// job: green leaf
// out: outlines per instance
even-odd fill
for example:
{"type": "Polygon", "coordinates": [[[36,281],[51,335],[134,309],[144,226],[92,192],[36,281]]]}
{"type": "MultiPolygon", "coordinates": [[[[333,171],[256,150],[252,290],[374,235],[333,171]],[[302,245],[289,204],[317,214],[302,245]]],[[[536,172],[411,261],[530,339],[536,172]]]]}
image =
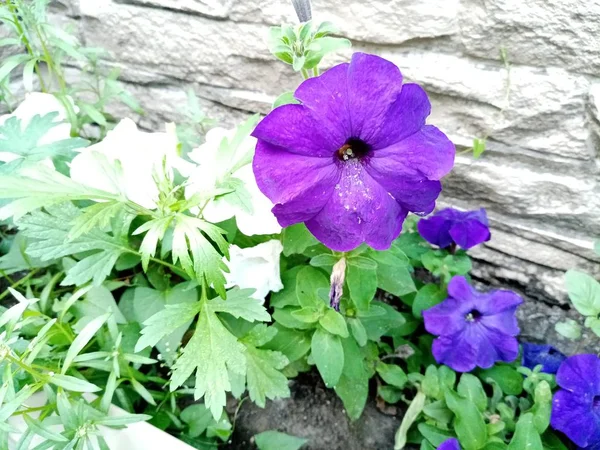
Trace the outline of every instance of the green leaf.
{"type": "Polygon", "coordinates": [[[319,297],[317,292],[321,289],[325,289],[329,290],[329,282],[326,276],[319,270],[313,267],[307,266],[300,270],[297,276],[296,287],[296,295],[301,306],[306,307],[318,307],[324,305],[323,301],[319,297]]]}
{"type": "Polygon", "coordinates": [[[555,329],[558,333],[567,338],[573,340],[577,340],[581,338],[582,331],[582,327],[579,323],[572,319],[567,318],[561,322],[555,323],[555,329]]]}
{"type": "Polygon", "coordinates": [[[540,435],[535,427],[533,414],[527,413],[520,417],[517,423],[515,432],[508,446],[508,450],[544,450],[540,435]]]}
{"type": "Polygon", "coordinates": [[[395,365],[387,364],[379,362],[376,367],[377,372],[385,382],[389,384],[398,388],[403,388],[408,380],[407,376],[403,370],[399,366],[395,365]]]}
{"type": "Polygon", "coordinates": [[[348,318],[348,323],[350,326],[350,330],[352,334],[358,345],[362,347],[366,345],[368,339],[366,331],[362,323],[359,319],[355,318],[348,318]]]}
{"type": "Polygon", "coordinates": [[[433,402],[426,405],[423,409],[424,414],[432,418],[437,422],[443,424],[449,424],[452,419],[454,415],[451,410],[449,410],[443,400],[438,400],[433,402]]]}
{"type": "Polygon", "coordinates": [[[233,289],[228,291],[226,300],[216,298],[208,301],[207,305],[213,312],[226,312],[237,318],[242,318],[247,321],[252,322],[256,321],[267,322],[271,320],[271,317],[264,306],[250,296],[254,293],[252,289],[233,289]]]}
{"type": "Polygon", "coordinates": [[[421,434],[433,445],[437,448],[440,445],[446,440],[450,438],[457,437],[446,430],[442,430],[432,425],[423,422],[418,424],[418,429],[421,434]]]}
{"type": "MultiPolygon", "coordinates": [[[[376,268],[362,268],[349,264],[347,268],[346,280],[351,298],[358,310],[367,310],[376,293],[378,281],[376,268]]],[[[350,258],[349,262],[353,260],[350,258]]]]}
{"type": "Polygon", "coordinates": [[[299,223],[288,227],[283,230],[283,253],[285,256],[289,256],[293,254],[301,254],[309,247],[318,244],[319,241],[311,234],[303,223],[299,223]]]}
{"type": "Polygon", "coordinates": [[[290,362],[282,353],[275,351],[257,349],[252,346],[246,346],[247,382],[248,389],[251,400],[264,409],[266,403],[266,399],[286,398],[290,396],[290,392],[287,378],[280,371],[290,362]]]}
{"type": "Polygon", "coordinates": [[[310,265],[314,267],[333,267],[339,260],[339,258],[333,255],[329,254],[321,254],[314,257],[310,260],[310,265]]]}
{"type": "Polygon", "coordinates": [[[299,265],[282,273],[281,277],[284,288],[278,292],[271,293],[270,302],[269,301],[270,306],[277,308],[282,308],[286,306],[299,306],[298,297],[297,299],[296,290],[297,276],[299,272],[304,266],[299,265]]]}
{"type": "Polygon", "coordinates": [[[517,396],[521,394],[523,390],[523,376],[515,369],[507,365],[498,365],[489,369],[483,370],[478,373],[480,379],[485,382],[489,378],[490,378],[497,383],[506,395],[513,395],[517,396]]]}
{"type": "Polygon", "coordinates": [[[350,337],[342,340],[344,356],[344,365],[340,379],[334,388],[337,395],[341,398],[347,413],[351,420],[356,420],[361,416],[367,401],[369,389],[369,374],[365,366],[364,357],[355,342],[350,337]]]}
{"type": "Polygon", "coordinates": [[[95,424],[111,427],[119,427],[143,421],[146,421],[152,418],[152,416],[143,414],[124,414],[116,416],[107,416],[100,418],[94,420],[95,424]]]}
{"type": "Polygon", "coordinates": [[[65,374],[76,356],[77,356],[95,335],[108,319],[109,313],[104,315],[100,316],[93,319],[84,327],[71,344],[66,355],[62,366],[61,373],[65,374]]]}
{"type": "Polygon", "coordinates": [[[418,391],[409,406],[395,435],[395,441],[394,450],[403,450],[407,442],[407,435],[410,428],[421,413],[425,404],[426,396],[420,391],[418,391]]]}
{"type": "MultiPolygon", "coordinates": [[[[300,102],[294,97],[294,93],[291,91],[287,91],[289,92],[285,92],[279,96],[277,98],[274,102],[272,106],[273,110],[274,109],[280,106],[288,104],[299,104],[300,102]]],[[[285,249],[285,244],[284,247],[285,249]]]]}
{"type": "Polygon", "coordinates": [[[62,435],[50,430],[51,429],[47,428],[41,423],[31,418],[27,414],[23,414],[23,419],[27,425],[28,429],[47,440],[54,442],[68,442],[68,439],[62,435]]]}
{"type": "Polygon", "coordinates": [[[426,284],[418,291],[413,302],[412,309],[413,315],[418,318],[422,318],[422,311],[426,310],[442,302],[447,296],[447,292],[435,284],[426,284]]]}
{"type": "Polygon", "coordinates": [[[315,323],[319,321],[323,314],[322,310],[315,307],[305,307],[298,310],[292,311],[292,316],[297,320],[304,323],[311,324],[315,323]]]}
{"type": "Polygon", "coordinates": [[[458,394],[470,401],[483,413],[487,408],[487,397],[480,380],[472,374],[464,373],[461,377],[457,389],[458,394]]]}
{"type": "Polygon", "coordinates": [[[141,233],[146,232],[141,244],[139,250],[142,255],[142,263],[144,271],[147,271],[150,258],[154,257],[156,253],[158,244],[163,238],[173,219],[172,215],[167,217],[159,218],[148,221],[142,225],[133,232],[133,236],[141,233]]]}
{"type": "Polygon", "coordinates": [[[27,248],[27,253],[32,256],[40,258],[44,261],[95,250],[97,252],[83,258],[67,271],[67,277],[62,281],[61,285],[82,285],[93,279],[94,285],[100,285],[110,273],[120,255],[130,250],[126,241],[126,237],[120,236],[112,236],[98,229],[92,230],[74,239],[69,240],[68,236],[75,221],[82,213],[71,202],[59,205],[46,207],[46,212],[40,211],[34,212],[18,221],[18,225],[24,236],[28,237],[31,241],[27,248]]]}
{"type": "Polygon", "coordinates": [[[204,396],[206,406],[210,409],[216,420],[220,417],[226,402],[226,392],[231,391],[231,384],[229,378],[228,371],[241,375],[246,373],[245,347],[226,329],[210,306],[206,305],[201,310],[195,332],[173,367],[173,372],[171,380],[171,391],[180,386],[196,371],[196,379],[194,397],[198,399],[204,396]]]}
{"type": "Polygon", "coordinates": [[[389,305],[377,301],[373,301],[368,311],[363,314],[359,314],[360,319],[367,333],[369,340],[377,341],[384,335],[391,331],[400,327],[405,324],[405,320],[401,313],[389,305]]]}
{"type": "MultiPolygon", "coordinates": [[[[89,141],[79,138],[69,138],[45,144],[39,144],[43,137],[47,135],[54,127],[59,126],[63,122],[55,121],[59,112],[52,112],[42,116],[34,115],[24,128],[20,119],[15,116],[9,118],[0,125],[0,147],[2,151],[12,153],[23,158],[18,161],[21,166],[28,162],[36,162],[48,158],[55,160],[59,158],[69,159],[74,156],[73,150],[88,146],[89,141]]],[[[9,164],[0,167],[0,172],[7,173],[9,164]]]]}
{"type": "Polygon", "coordinates": [[[15,68],[21,64],[26,62],[33,57],[28,54],[16,54],[3,58],[2,66],[0,66],[0,81],[4,80],[15,68]]]}
{"type": "Polygon", "coordinates": [[[149,346],[154,346],[160,341],[178,329],[183,327],[191,322],[200,309],[200,302],[193,304],[185,304],[165,305],[165,308],[149,318],[144,323],[144,327],[141,331],[141,335],[135,347],[135,352],[139,352],[149,346]]]}
{"type": "Polygon", "coordinates": [[[185,408],[181,413],[181,420],[189,426],[188,435],[191,437],[197,437],[204,433],[210,424],[214,423],[215,421],[209,409],[206,408],[204,404],[196,403],[185,408]]]}
{"type": "Polygon", "coordinates": [[[332,309],[327,309],[324,315],[319,320],[319,324],[327,331],[332,334],[336,334],[343,338],[349,337],[348,329],[346,323],[343,316],[339,313],[332,309]]]}
{"type": "Polygon", "coordinates": [[[309,352],[311,344],[311,337],[309,333],[305,332],[286,328],[276,323],[277,333],[274,338],[265,344],[263,348],[278,351],[284,354],[290,362],[296,361],[309,352]]]}
{"type": "Polygon", "coordinates": [[[430,365],[426,368],[424,379],[421,384],[421,387],[423,391],[428,397],[433,398],[440,400],[443,398],[443,390],[441,385],[437,367],[430,365]]]}
{"type": "Polygon", "coordinates": [[[534,393],[534,405],[531,410],[533,417],[533,421],[536,429],[539,434],[543,434],[549,426],[552,406],[552,392],[549,383],[543,380],[536,386],[534,393]]]}
{"type": "Polygon", "coordinates": [[[222,235],[225,231],[201,219],[179,214],[175,217],[172,241],[172,255],[174,264],[180,262],[186,273],[200,282],[204,280],[208,285],[212,285],[220,296],[225,297],[225,279],[223,271],[227,271],[227,267],[224,263],[221,255],[203,234],[204,233],[214,242],[224,254],[228,257],[228,245],[222,235]]]}
{"type": "Polygon", "coordinates": [[[474,138],[473,141],[473,156],[476,160],[477,159],[482,155],[486,148],[486,139],[484,138],[474,138]]]}
{"type": "Polygon", "coordinates": [[[371,256],[377,263],[377,275],[378,287],[394,295],[399,296],[405,295],[410,293],[416,291],[416,288],[406,261],[399,258],[390,251],[385,252],[371,252],[371,256]]]}
{"type": "Polygon", "coordinates": [[[447,406],[455,415],[454,428],[461,444],[465,450],[479,450],[485,446],[487,439],[487,428],[482,414],[477,407],[468,399],[463,398],[448,388],[445,392],[445,398],[447,406]]]}
{"type": "Polygon", "coordinates": [[[59,374],[55,374],[48,377],[48,382],[55,385],[63,388],[70,391],[79,392],[96,392],[101,390],[99,387],[84,380],[76,377],[59,374]]]}
{"type": "Polygon", "coordinates": [[[311,343],[311,354],[327,387],[333,387],[337,385],[342,373],[344,365],[344,353],[341,339],[336,335],[331,334],[321,329],[317,329],[313,335],[311,343]]]}
{"type": "Polygon", "coordinates": [[[254,436],[256,444],[259,450],[299,450],[307,441],[307,439],[297,437],[273,430],[269,430],[261,433],[254,436]]]}
{"type": "Polygon", "coordinates": [[[600,283],[590,276],[584,273],[574,270],[568,270],[565,275],[565,282],[567,291],[570,299],[574,307],[583,315],[596,317],[600,312],[600,283]]]}

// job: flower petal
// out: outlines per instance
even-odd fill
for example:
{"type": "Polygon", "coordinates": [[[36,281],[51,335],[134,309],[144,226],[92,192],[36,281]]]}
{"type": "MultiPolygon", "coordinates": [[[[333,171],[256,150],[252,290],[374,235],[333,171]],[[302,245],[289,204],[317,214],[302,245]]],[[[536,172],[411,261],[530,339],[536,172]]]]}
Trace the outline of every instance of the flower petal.
{"type": "Polygon", "coordinates": [[[312,157],[289,152],[282,148],[259,140],[253,162],[253,168],[257,183],[260,189],[275,205],[273,211],[282,227],[311,219],[323,208],[333,193],[334,187],[339,180],[340,172],[333,159],[312,157]]]}
{"type": "Polygon", "coordinates": [[[428,242],[442,248],[450,246],[453,241],[449,234],[449,230],[452,223],[443,217],[437,216],[433,216],[426,219],[421,219],[417,224],[417,228],[420,235],[428,242]]]}
{"type": "Polygon", "coordinates": [[[441,443],[439,447],[438,446],[438,450],[460,450],[459,441],[455,438],[450,438],[441,443]]]}
{"type": "Polygon", "coordinates": [[[591,444],[595,444],[600,436],[600,425],[598,422],[598,416],[592,412],[593,397],[580,393],[574,393],[563,390],[559,390],[553,397],[551,417],[551,424],[553,428],[564,433],[576,444],[581,447],[586,447],[591,444]]]}
{"type": "Polygon", "coordinates": [[[329,200],[320,212],[312,219],[306,222],[307,227],[320,241],[330,248],[337,251],[350,251],[365,242],[376,250],[388,249],[392,242],[400,233],[403,221],[407,213],[389,194],[370,177],[358,160],[352,160],[341,164],[342,175],[329,200]]]}
{"type": "Polygon", "coordinates": [[[526,367],[532,370],[538,365],[542,365],[541,371],[545,373],[556,374],[562,362],[566,359],[566,355],[550,345],[526,343],[522,343],[522,366],[526,367]]]}
{"type": "Polygon", "coordinates": [[[256,127],[251,135],[276,146],[282,147],[291,152],[309,156],[326,157],[331,158],[334,154],[345,142],[339,133],[332,134],[314,119],[307,107],[297,104],[289,104],[278,107],[269,113],[256,127]]]}
{"type": "Polygon", "coordinates": [[[483,242],[490,240],[491,236],[489,227],[475,219],[472,219],[456,223],[450,228],[449,233],[452,238],[457,245],[466,250],[471,248],[483,242]]]}
{"type": "Polygon", "coordinates": [[[565,360],[557,372],[556,380],[559,386],[567,390],[577,393],[592,393],[592,395],[600,395],[600,358],[593,354],[580,354],[569,357],[565,360]]]}
{"type": "Polygon", "coordinates": [[[476,364],[481,368],[491,368],[497,361],[512,362],[517,358],[519,351],[518,342],[516,338],[495,329],[489,329],[480,323],[468,328],[467,339],[475,343],[478,349],[476,364]]]}
{"type": "Polygon", "coordinates": [[[468,299],[467,301],[450,297],[445,300],[441,303],[423,311],[424,322],[426,330],[430,333],[436,335],[452,335],[464,330],[467,324],[465,317],[472,308],[468,299]]]}
{"type": "Polygon", "coordinates": [[[375,171],[382,177],[390,178],[399,177],[405,177],[413,179],[421,179],[438,180],[450,172],[454,164],[454,159],[456,150],[454,145],[447,136],[434,126],[426,125],[408,137],[378,150],[374,150],[369,161],[369,171],[375,178],[375,171]]]}
{"type": "Polygon", "coordinates": [[[399,125],[398,121],[386,116],[390,107],[398,98],[402,89],[402,74],[396,65],[378,56],[358,52],[353,54],[351,62],[348,68],[347,84],[348,98],[348,106],[351,124],[351,137],[359,138],[372,145],[372,140],[380,131],[386,120],[394,120],[395,125],[399,125]]]}
{"type": "Polygon", "coordinates": [[[317,77],[306,79],[296,90],[294,95],[310,112],[319,125],[327,130],[328,135],[332,136],[335,142],[345,142],[352,134],[350,116],[348,106],[348,99],[347,80],[349,63],[344,63],[333,67],[317,77]]]}
{"type": "Polygon", "coordinates": [[[469,372],[475,368],[478,351],[476,344],[465,339],[463,333],[458,333],[451,336],[442,336],[434,340],[432,347],[432,352],[435,359],[439,364],[444,364],[458,372],[469,372]]]}
{"type": "Polygon", "coordinates": [[[462,276],[454,276],[450,281],[447,288],[449,296],[456,299],[465,301],[470,300],[479,295],[479,292],[474,289],[468,282],[466,278],[462,276]]]}
{"type": "Polygon", "coordinates": [[[402,86],[400,93],[388,109],[385,116],[381,122],[380,127],[373,135],[369,137],[369,142],[372,146],[374,150],[383,149],[391,145],[401,141],[416,133],[423,128],[431,111],[431,106],[426,92],[417,84],[410,83],[402,86]]]}
{"type": "Polygon", "coordinates": [[[252,297],[264,303],[265,297],[270,291],[277,292],[283,288],[280,276],[280,257],[283,247],[279,240],[271,240],[249,248],[240,248],[234,244],[230,248],[230,261],[228,265],[230,269],[230,273],[225,274],[227,281],[229,287],[236,285],[242,288],[254,288],[255,292],[252,297]]]}
{"type": "Polygon", "coordinates": [[[523,303],[523,299],[515,292],[507,290],[493,290],[487,293],[479,293],[479,298],[477,304],[477,309],[485,315],[491,315],[506,312],[514,313],[519,305],[523,303]]]}

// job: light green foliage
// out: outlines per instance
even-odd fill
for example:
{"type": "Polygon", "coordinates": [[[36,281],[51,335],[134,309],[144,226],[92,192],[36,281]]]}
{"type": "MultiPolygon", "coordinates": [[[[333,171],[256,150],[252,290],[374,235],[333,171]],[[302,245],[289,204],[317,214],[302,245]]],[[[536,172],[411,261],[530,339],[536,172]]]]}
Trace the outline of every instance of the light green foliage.
{"type": "MultiPolygon", "coordinates": [[[[582,328],[580,324],[573,319],[567,318],[562,321],[555,324],[555,330],[560,334],[569,339],[573,340],[577,340],[581,338],[582,328]]],[[[586,321],[586,325],[595,330],[596,326],[594,321],[586,321]]]]}
{"type": "Polygon", "coordinates": [[[58,113],[51,113],[41,116],[36,114],[25,127],[18,117],[9,117],[0,127],[0,148],[4,151],[20,157],[8,163],[0,165],[0,174],[5,175],[12,173],[25,166],[49,158],[54,161],[70,159],[74,154],[73,150],[85,147],[89,142],[80,138],[70,138],[46,144],[39,144],[40,139],[61,122],[56,121],[58,113]]]}
{"type": "Polygon", "coordinates": [[[276,431],[270,430],[258,434],[254,437],[257,446],[259,450],[299,450],[308,440],[276,431]]]}
{"type": "Polygon", "coordinates": [[[574,270],[569,270],[565,275],[565,283],[570,300],[579,313],[585,316],[590,316],[597,317],[600,313],[600,283],[587,274],[574,270]]]}
{"type": "Polygon", "coordinates": [[[318,65],[326,55],[351,46],[350,40],[333,37],[328,35],[337,31],[331,23],[325,22],[315,27],[310,21],[295,27],[286,25],[279,27],[272,27],[270,31],[269,46],[271,53],[284,62],[291,65],[296,72],[301,72],[307,76],[309,70],[313,70],[314,74],[318,74],[318,65]]]}

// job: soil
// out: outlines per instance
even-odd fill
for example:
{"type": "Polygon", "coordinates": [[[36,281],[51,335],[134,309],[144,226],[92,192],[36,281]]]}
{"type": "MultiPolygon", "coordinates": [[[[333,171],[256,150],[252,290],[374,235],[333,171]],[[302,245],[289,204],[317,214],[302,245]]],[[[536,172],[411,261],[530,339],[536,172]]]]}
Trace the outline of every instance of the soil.
{"type": "MultiPolygon", "coordinates": [[[[235,424],[235,430],[228,445],[222,448],[229,450],[248,450],[255,449],[253,436],[266,430],[276,430],[308,439],[307,443],[302,450],[393,450],[395,432],[399,427],[402,414],[401,410],[395,415],[384,414],[377,409],[373,396],[371,396],[360,419],[353,423],[348,419],[342,403],[333,390],[327,389],[315,371],[300,376],[290,381],[291,398],[268,402],[263,410],[248,400],[244,402],[239,409],[235,424]]],[[[233,401],[227,406],[232,418],[238,405],[236,401],[233,401]]]]}

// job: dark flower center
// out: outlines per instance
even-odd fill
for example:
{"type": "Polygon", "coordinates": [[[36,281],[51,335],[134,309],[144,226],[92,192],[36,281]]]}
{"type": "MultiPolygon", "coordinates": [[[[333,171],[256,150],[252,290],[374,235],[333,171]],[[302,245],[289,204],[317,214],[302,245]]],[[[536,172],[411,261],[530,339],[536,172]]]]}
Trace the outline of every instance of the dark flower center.
{"type": "Polygon", "coordinates": [[[479,320],[481,318],[482,314],[478,310],[472,309],[467,315],[466,313],[465,320],[468,322],[475,322],[479,320]]]}
{"type": "Polygon", "coordinates": [[[600,412],[600,395],[596,395],[593,399],[592,406],[593,408],[596,412],[600,412]]]}
{"type": "Polygon", "coordinates": [[[340,160],[345,161],[356,158],[361,158],[367,154],[370,150],[370,146],[366,143],[360,139],[356,138],[351,138],[346,141],[346,143],[337,151],[337,155],[340,160]]]}

